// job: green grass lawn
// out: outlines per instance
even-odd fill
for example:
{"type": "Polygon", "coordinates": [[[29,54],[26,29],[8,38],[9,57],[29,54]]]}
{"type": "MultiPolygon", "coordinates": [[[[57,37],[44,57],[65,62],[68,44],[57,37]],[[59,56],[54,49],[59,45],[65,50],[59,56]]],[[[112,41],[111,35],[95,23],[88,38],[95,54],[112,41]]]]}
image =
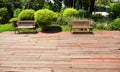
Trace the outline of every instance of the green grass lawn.
{"type": "Polygon", "coordinates": [[[12,24],[8,23],[9,24],[0,24],[0,34],[1,32],[10,31],[14,31],[14,26],[13,28],[12,24]]]}
{"type": "Polygon", "coordinates": [[[70,31],[70,29],[69,25],[59,25],[62,29],[64,31],[70,31]]]}

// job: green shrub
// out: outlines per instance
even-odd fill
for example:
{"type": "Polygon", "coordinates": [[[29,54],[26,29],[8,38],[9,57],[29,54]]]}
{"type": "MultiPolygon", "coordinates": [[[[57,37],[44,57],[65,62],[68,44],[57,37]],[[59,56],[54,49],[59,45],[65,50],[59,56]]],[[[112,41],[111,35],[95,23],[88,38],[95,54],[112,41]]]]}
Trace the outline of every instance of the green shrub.
{"type": "Polygon", "coordinates": [[[120,18],[118,18],[114,20],[111,24],[111,28],[114,30],[120,30],[120,18]]]}
{"type": "Polygon", "coordinates": [[[18,17],[19,13],[23,10],[19,8],[18,8],[14,10],[14,14],[13,15],[14,17],[18,17]]]}
{"type": "Polygon", "coordinates": [[[111,28],[110,24],[106,23],[98,23],[93,26],[96,28],[102,30],[111,30],[111,28]]]}
{"type": "Polygon", "coordinates": [[[0,17],[0,21],[2,18],[3,17],[0,17]]]}
{"type": "Polygon", "coordinates": [[[41,9],[43,10],[37,10],[39,11],[35,12],[34,16],[35,20],[39,27],[40,26],[45,27],[50,25],[51,23],[52,22],[57,20],[57,14],[54,12],[50,10],[46,9],[41,9]]]}
{"type": "Polygon", "coordinates": [[[63,13],[63,16],[68,17],[72,17],[77,16],[78,13],[76,9],[72,8],[66,8],[63,13]]]}
{"type": "Polygon", "coordinates": [[[110,9],[112,12],[112,17],[117,18],[115,17],[120,17],[120,3],[111,3],[110,5],[110,9]]]}
{"type": "Polygon", "coordinates": [[[4,17],[2,16],[6,15],[7,11],[8,13],[7,8],[0,8],[0,17],[4,17]]]}
{"type": "Polygon", "coordinates": [[[64,25],[68,24],[69,20],[68,18],[63,16],[59,16],[56,22],[56,23],[60,25],[64,25]]]}
{"type": "MultiPolygon", "coordinates": [[[[8,11],[7,8],[0,8],[0,23],[3,23],[8,20],[7,19],[6,17],[10,15],[8,15],[8,11]]],[[[10,17],[8,17],[8,18],[9,18],[10,17]]]]}
{"type": "Polygon", "coordinates": [[[12,18],[8,21],[11,23],[12,23],[14,27],[17,27],[17,23],[16,25],[18,19],[19,20],[21,19],[17,18],[12,18]]]}
{"type": "Polygon", "coordinates": [[[96,21],[97,21],[104,18],[105,17],[100,14],[94,14],[96,15],[92,15],[91,18],[96,21]]]}
{"type": "Polygon", "coordinates": [[[31,9],[28,9],[21,11],[18,16],[19,19],[20,17],[20,20],[34,20],[34,15],[35,11],[31,9]]]}
{"type": "Polygon", "coordinates": [[[0,23],[2,19],[2,18],[1,16],[0,19],[0,23]]]}
{"type": "Polygon", "coordinates": [[[12,18],[8,21],[11,23],[13,23],[17,21],[18,20],[20,19],[18,18],[12,18]]]}
{"type": "Polygon", "coordinates": [[[80,18],[84,17],[84,18],[88,17],[89,13],[88,15],[88,12],[82,9],[78,10],[78,12],[79,17],[82,17],[80,18]]]}

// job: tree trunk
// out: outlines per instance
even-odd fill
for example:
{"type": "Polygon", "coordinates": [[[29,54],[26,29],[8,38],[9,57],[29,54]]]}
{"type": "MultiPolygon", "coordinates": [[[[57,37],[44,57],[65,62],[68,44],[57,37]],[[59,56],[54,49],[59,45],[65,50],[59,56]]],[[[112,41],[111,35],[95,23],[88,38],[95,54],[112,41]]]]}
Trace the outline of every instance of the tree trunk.
{"type": "Polygon", "coordinates": [[[94,8],[95,2],[96,0],[90,0],[90,5],[89,12],[91,15],[94,10],[94,8]]]}
{"type": "Polygon", "coordinates": [[[82,9],[82,1],[80,0],[78,0],[78,7],[76,8],[81,9],[82,9]]]}

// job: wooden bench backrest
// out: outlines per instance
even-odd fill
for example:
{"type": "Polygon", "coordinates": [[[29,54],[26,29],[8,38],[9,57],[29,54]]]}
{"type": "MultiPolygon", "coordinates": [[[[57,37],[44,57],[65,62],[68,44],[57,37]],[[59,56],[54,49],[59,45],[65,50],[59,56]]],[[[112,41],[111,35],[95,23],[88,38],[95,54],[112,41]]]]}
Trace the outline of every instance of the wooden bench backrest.
{"type": "Polygon", "coordinates": [[[70,25],[75,25],[82,26],[86,25],[84,26],[90,26],[91,24],[90,20],[72,20],[71,22],[70,20],[70,25]]]}
{"type": "Polygon", "coordinates": [[[35,24],[34,20],[20,20],[22,21],[17,21],[17,26],[35,26],[35,24]]]}

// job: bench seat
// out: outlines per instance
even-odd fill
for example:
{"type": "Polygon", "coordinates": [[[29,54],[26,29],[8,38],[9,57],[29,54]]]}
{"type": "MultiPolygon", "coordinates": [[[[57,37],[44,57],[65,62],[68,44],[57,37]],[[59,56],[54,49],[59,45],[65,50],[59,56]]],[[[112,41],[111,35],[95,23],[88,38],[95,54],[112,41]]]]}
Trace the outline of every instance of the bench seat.
{"type": "Polygon", "coordinates": [[[35,29],[37,33],[36,26],[34,20],[20,20],[15,23],[17,24],[13,26],[15,26],[15,34],[17,30],[19,32],[21,31],[18,29],[26,28],[35,29]]]}
{"type": "Polygon", "coordinates": [[[93,28],[90,26],[72,26],[72,28],[93,28]]]}
{"type": "Polygon", "coordinates": [[[91,22],[90,20],[71,20],[70,23],[69,23],[71,28],[70,31],[71,32],[73,28],[84,29],[89,29],[89,32],[92,31],[92,27],[91,22]]]}
{"type": "Polygon", "coordinates": [[[17,26],[19,27],[15,27],[18,28],[35,28],[35,26],[17,26]]]}

